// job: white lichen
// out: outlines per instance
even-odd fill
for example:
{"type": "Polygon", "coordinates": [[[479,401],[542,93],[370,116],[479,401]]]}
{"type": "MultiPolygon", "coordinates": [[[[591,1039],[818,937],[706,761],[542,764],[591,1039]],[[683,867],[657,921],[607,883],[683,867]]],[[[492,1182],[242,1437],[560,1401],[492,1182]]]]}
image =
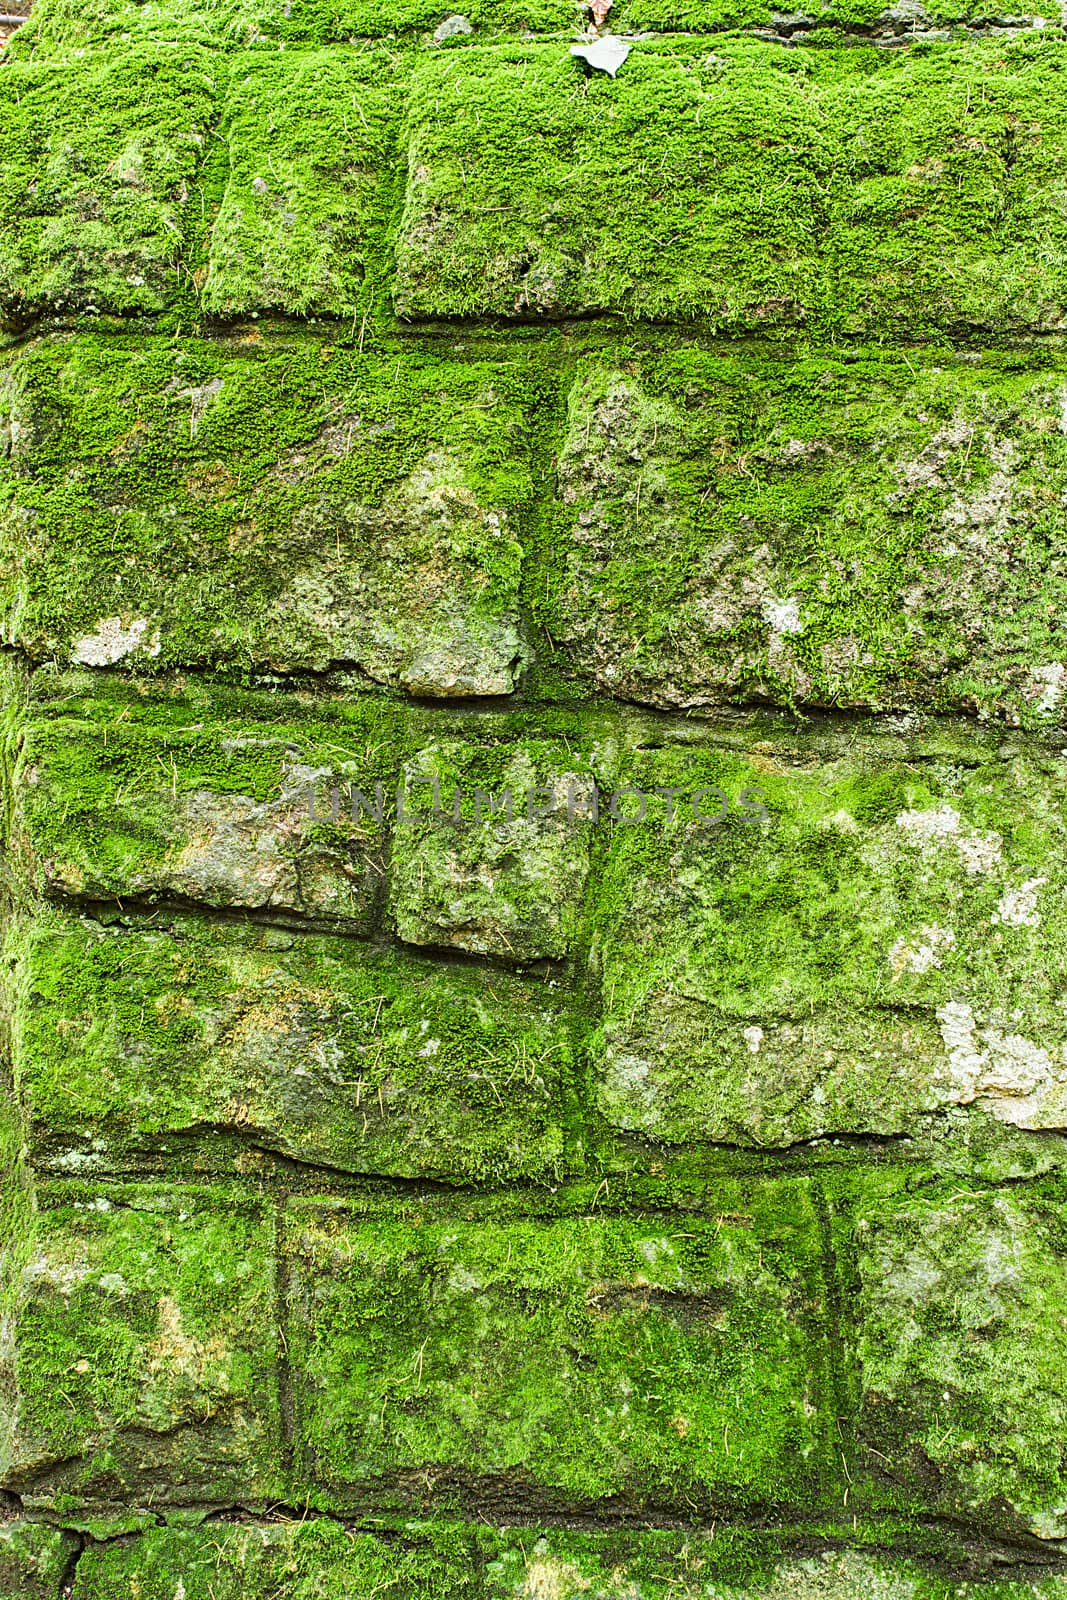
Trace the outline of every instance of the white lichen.
{"type": "Polygon", "coordinates": [[[961,863],[969,875],[989,875],[1001,862],[1002,839],[998,832],[980,833],[964,826],[960,814],[951,807],[946,805],[925,810],[907,810],[897,816],[896,825],[910,842],[925,850],[951,845],[955,848],[961,863]]]}
{"type": "Polygon", "coordinates": [[[1053,712],[1059,707],[1067,690],[1067,665],[1058,661],[1032,668],[1030,672],[1030,687],[1027,697],[1034,701],[1034,709],[1039,712],[1053,712]]]}
{"type": "Polygon", "coordinates": [[[752,1054],[758,1054],[764,1037],[764,1032],[761,1027],[753,1025],[744,1029],[743,1034],[747,1047],[752,1054]]]}
{"type": "Polygon", "coordinates": [[[1041,919],[1037,906],[1038,891],[1048,880],[1043,876],[1028,880],[1016,889],[1009,889],[1001,898],[990,919],[992,923],[1015,927],[1027,927],[1036,928],[1040,925],[1041,919]]]}
{"type": "Polygon", "coordinates": [[[72,647],[71,659],[74,664],[95,667],[105,667],[113,665],[135,651],[139,651],[150,656],[158,656],[161,646],[158,629],[152,630],[150,622],[145,619],[136,619],[125,625],[121,617],[116,616],[103,619],[97,623],[94,632],[77,640],[72,647]]]}
{"type": "Polygon", "coordinates": [[[999,1120],[1021,1127],[1043,1127],[1042,1103],[1061,1083],[1062,1073],[1058,1073],[1047,1049],[1018,1033],[1007,1033],[994,1023],[981,1027],[969,1003],[956,1000],[947,1003],[936,1012],[942,1040],[948,1053],[947,1074],[952,1100],[963,1105],[980,1099],[999,1120]]]}
{"type": "Polygon", "coordinates": [[[774,633],[786,635],[800,633],[803,628],[800,612],[800,599],[794,596],[784,600],[768,597],[763,600],[761,606],[761,613],[763,620],[774,633]]]}
{"type": "Polygon", "coordinates": [[[941,954],[956,945],[955,933],[950,929],[932,925],[923,927],[918,938],[911,940],[901,937],[894,944],[889,953],[889,962],[894,975],[899,975],[906,971],[920,975],[941,966],[941,954]]]}

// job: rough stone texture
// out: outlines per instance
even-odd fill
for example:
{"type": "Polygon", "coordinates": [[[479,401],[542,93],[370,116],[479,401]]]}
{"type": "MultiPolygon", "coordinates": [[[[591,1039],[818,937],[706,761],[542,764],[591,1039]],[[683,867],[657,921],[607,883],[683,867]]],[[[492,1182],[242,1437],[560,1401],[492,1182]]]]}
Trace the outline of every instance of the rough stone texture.
{"type": "Polygon", "coordinates": [[[683,346],[668,353],[650,341],[644,361],[611,367],[599,356],[581,363],[569,398],[567,429],[559,462],[561,559],[546,620],[552,634],[608,691],[662,706],[690,707],[756,696],[790,704],[975,707],[1031,722],[1058,720],[1066,683],[1062,554],[1067,460],[1064,417],[1067,377],[1055,358],[1039,373],[1030,357],[857,352],[831,359],[787,360],[683,346]]]}
{"type": "Polygon", "coordinates": [[[41,1210],[34,1246],[25,1265],[14,1351],[21,1403],[5,1477],[27,1504],[60,1512],[80,1504],[125,1507],[132,1501],[228,1501],[243,1492],[269,1496],[277,1479],[278,1406],[274,1373],[277,1351],[264,1335],[274,1289],[264,1248],[271,1226],[254,1199],[165,1187],[106,1195],[72,1183],[58,1192],[39,1191],[41,1210]]]}
{"type": "Polygon", "coordinates": [[[706,1507],[765,1505],[789,1496],[823,1504],[841,1469],[833,1444],[827,1354],[818,1329],[825,1306],[816,1223],[803,1188],[786,1185],[772,1195],[723,1187],[722,1202],[731,1209],[717,1220],[679,1216],[671,1231],[595,1217],[495,1226],[484,1223],[350,1224],[343,1207],[296,1207],[289,1221],[290,1354],[308,1380],[297,1411],[309,1475],[343,1502],[376,1487],[383,1502],[408,1499],[407,1479],[426,1473],[424,1495],[450,1502],[455,1480],[502,1480],[519,1473],[533,1493],[586,1505],[614,1496],[660,1504],[688,1496],[706,1507]]]}
{"type": "Polygon", "coordinates": [[[598,21],[570,0],[477,0],[458,17],[423,0],[41,0],[0,61],[0,1600],[1063,1600],[1067,1593],[1065,885],[1067,374],[1063,349],[1066,50],[1060,16],[994,14],[974,3],[833,1],[796,13],[738,0],[620,0],[598,21]],[[617,77],[586,70],[570,46],[615,34],[631,46],[617,77]]]}
{"type": "Polygon", "coordinates": [[[857,1213],[856,1238],[862,1293],[859,1350],[864,1389],[860,1431],[874,1469],[928,1465],[938,1472],[938,1492],[945,1504],[965,1514],[1003,1515],[1004,1501],[1038,1539],[1062,1539],[1067,1511],[1063,1493],[1064,1421],[1063,1371],[1067,1277],[1063,1248],[1064,1188],[1059,1181],[1015,1193],[988,1194],[946,1184],[917,1194],[893,1192],[897,1185],[872,1185],[870,1200],[857,1213]]]}
{"type": "Polygon", "coordinates": [[[14,1520],[0,1524],[0,1600],[56,1600],[62,1583],[78,1551],[78,1542],[73,1536],[39,1523],[14,1520]]]}
{"type": "Polygon", "coordinates": [[[60,338],[11,354],[0,378],[0,432],[8,441],[0,540],[5,566],[2,600],[5,638],[34,656],[91,666],[251,664],[283,673],[350,667],[372,680],[422,696],[494,696],[511,691],[526,653],[516,608],[521,550],[514,521],[531,488],[522,460],[523,370],[461,360],[446,373],[434,362],[431,394],[425,371],[386,356],[370,357],[317,340],[276,347],[252,333],[229,342],[60,338]]]}
{"type": "Polygon", "coordinates": [[[129,929],[41,915],[28,930],[9,932],[15,1067],[38,1163],[53,1172],[104,1173],[187,1147],[206,1164],[240,1169],[242,1147],[265,1150],[345,1172],[474,1179],[551,1176],[562,1158],[570,1088],[569,1043],[556,1000],[542,988],[501,974],[490,990],[463,968],[442,975],[429,965],[331,940],[173,920],[162,928],[129,929]]]}
{"type": "Polygon", "coordinates": [[[827,1134],[896,1134],[914,1129],[928,1113],[961,1104],[1021,1128],[1064,1127],[1067,1082],[1063,1001],[1051,951],[1063,948],[1062,822],[1047,789],[1063,782],[1058,754],[1029,772],[1025,756],[973,765],[976,752],[943,750],[927,763],[868,767],[861,757],[809,765],[766,745],[758,757],[668,749],[635,762],[630,781],[646,792],[674,788],[676,799],[653,800],[648,825],[619,829],[602,872],[590,957],[605,1009],[596,1044],[598,1105],[614,1125],[655,1138],[785,1145],[827,1134]],[[702,827],[693,820],[691,796],[703,786],[702,812],[720,820],[702,827]]]}

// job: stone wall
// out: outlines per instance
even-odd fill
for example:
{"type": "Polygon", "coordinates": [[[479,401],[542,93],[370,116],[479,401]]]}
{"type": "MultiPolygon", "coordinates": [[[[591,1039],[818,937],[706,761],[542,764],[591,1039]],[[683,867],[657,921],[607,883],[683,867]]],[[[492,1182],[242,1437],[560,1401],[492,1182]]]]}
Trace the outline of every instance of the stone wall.
{"type": "Polygon", "coordinates": [[[224,0],[212,6],[40,0],[0,65],[0,600],[4,864],[0,1244],[0,1600],[698,1600],[1056,1600],[1067,1595],[1067,354],[1067,45],[1058,19],[991,15],[973,0],[886,10],[862,0],[788,16],[729,0],[620,0],[609,22],[633,47],[614,80],[570,56],[589,17],[565,0],[478,0],[461,25],[419,0],[224,0]]]}

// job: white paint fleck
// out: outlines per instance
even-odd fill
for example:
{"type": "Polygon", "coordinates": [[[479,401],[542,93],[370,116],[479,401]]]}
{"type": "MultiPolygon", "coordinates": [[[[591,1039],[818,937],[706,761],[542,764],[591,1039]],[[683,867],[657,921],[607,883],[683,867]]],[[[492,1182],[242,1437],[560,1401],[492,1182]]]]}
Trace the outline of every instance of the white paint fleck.
{"type": "Polygon", "coordinates": [[[441,1041],[434,1038],[430,1038],[417,1053],[420,1058],[428,1058],[437,1054],[441,1046],[441,1041]]]}
{"type": "Polygon", "coordinates": [[[1042,921],[1037,906],[1038,891],[1048,880],[1044,876],[1025,881],[1019,888],[1007,890],[998,903],[997,909],[991,914],[991,923],[1009,926],[1037,928],[1042,921]]]}
{"type": "Polygon", "coordinates": [[[125,626],[119,616],[103,619],[97,623],[94,632],[76,641],[72,648],[71,660],[76,664],[95,667],[111,666],[136,650],[151,656],[158,656],[161,646],[158,629],[150,632],[150,622],[145,619],[136,619],[125,626]]]}

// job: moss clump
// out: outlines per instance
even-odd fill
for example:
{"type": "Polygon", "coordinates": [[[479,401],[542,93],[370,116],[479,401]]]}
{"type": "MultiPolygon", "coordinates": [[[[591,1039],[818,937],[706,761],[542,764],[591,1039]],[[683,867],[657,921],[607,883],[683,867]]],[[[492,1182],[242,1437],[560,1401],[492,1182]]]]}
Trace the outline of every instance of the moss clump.
{"type": "Polygon", "coordinates": [[[679,1216],[673,1223],[585,1216],[557,1221],[502,1224],[421,1218],[419,1226],[351,1220],[343,1207],[294,1202],[289,1215],[290,1352],[304,1379],[296,1404],[308,1471],[335,1502],[405,1503],[425,1472],[433,1501],[449,1506],[472,1469],[485,1485],[513,1477],[572,1506],[622,1494],[632,1504],[748,1507],[821,1502],[838,1478],[822,1321],[824,1296],[815,1224],[803,1184],[755,1192],[726,1185],[719,1220],[679,1216]]]}
{"type": "Polygon", "coordinates": [[[352,1173],[366,1172],[463,1180],[552,1177],[576,1151],[565,1152],[564,1129],[571,1119],[570,1046],[559,1003],[543,986],[513,978],[440,968],[342,940],[181,921],[140,931],[104,928],[45,912],[11,935],[9,949],[17,959],[15,1066],[38,1165],[56,1171],[115,1172],[184,1136],[191,1157],[203,1165],[229,1171],[247,1144],[352,1173]]]}
{"type": "Polygon", "coordinates": [[[77,1548],[77,1541],[70,1535],[42,1524],[19,1520],[0,1524],[0,1600],[56,1600],[77,1548]]]}
{"type": "Polygon", "coordinates": [[[410,944],[458,949],[516,962],[568,956],[575,937],[595,832],[590,799],[596,786],[587,752],[555,741],[507,739],[496,745],[442,743],[425,747],[405,768],[407,817],[396,829],[390,860],[389,914],[400,939],[410,944]]]}
{"type": "Polygon", "coordinates": [[[0,466],[4,633],[34,657],[148,669],[184,664],[299,671],[345,666],[374,681],[434,697],[507,694],[527,655],[518,624],[519,518],[532,492],[524,428],[544,382],[540,352],[471,359],[433,346],[373,356],[319,339],[261,339],[255,334],[229,341],[74,337],[47,340],[11,357],[0,378],[0,413],[20,430],[14,459],[0,466]]]}
{"type": "Polygon", "coordinates": [[[861,1288],[856,1352],[862,1369],[861,1441],[870,1445],[868,1469],[876,1482],[891,1481],[897,1470],[928,1477],[930,1493],[940,1508],[1053,1540],[1064,1538],[1067,1473],[1061,1376],[1067,1338],[1067,1277],[1063,1249],[1064,1186],[1054,1179],[999,1193],[942,1181],[916,1190],[887,1179],[873,1180],[852,1214],[861,1288]]]}
{"type": "MultiPolygon", "coordinates": [[[[451,12],[437,0],[220,0],[207,9],[193,0],[35,0],[31,16],[8,44],[8,53],[19,60],[57,56],[69,59],[76,49],[102,44],[119,48],[133,40],[193,43],[228,52],[251,48],[267,51],[286,44],[323,46],[386,38],[430,44],[435,29],[451,12]]],[[[586,24],[585,13],[577,0],[470,0],[463,12],[478,37],[512,33],[570,34],[586,24]]]]}
{"type": "Polygon", "coordinates": [[[227,315],[261,309],[350,316],[360,307],[369,311],[373,282],[365,282],[372,261],[377,272],[396,182],[396,145],[403,98],[403,65],[386,51],[334,50],[327,52],[237,59],[220,131],[227,148],[227,182],[210,240],[203,304],[207,311],[227,315]]]}
{"type": "Polygon", "coordinates": [[[586,669],[609,691],[671,708],[762,698],[780,703],[969,710],[1039,727],[1062,719],[1067,686],[1067,571],[1061,554],[1067,527],[1067,445],[1060,420],[1067,372],[1056,358],[856,353],[788,361],[759,350],[652,349],[639,339],[619,346],[613,366],[598,352],[581,363],[569,398],[555,538],[545,551],[552,578],[535,602],[563,663],[586,669]]]}
{"type": "Polygon", "coordinates": [[[217,64],[210,54],[192,47],[153,43],[88,53],[75,64],[6,64],[0,82],[0,308],[19,320],[43,309],[155,312],[190,299],[190,284],[181,278],[182,256],[193,215],[202,216],[195,182],[216,112],[217,64]]]}
{"type": "Polygon", "coordinates": [[[273,1320],[271,1230],[256,1202],[246,1196],[184,1187],[114,1191],[109,1195],[71,1183],[43,1195],[33,1255],[26,1266],[15,1330],[19,1390],[13,1459],[5,1479],[14,1489],[31,1488],[39,1508],[71,1495],[80,1503],[198,1502],[277,1493],[279,1446],[275,1351],[269,1332],[273,1320]]]}
{"type": "Polygon", "coordinates": [[[889,770],[848,759],[807,766],[766,749],[756,756],[665,749],[633,759],[627,781],[646,792],[674,785],[684,796],[673,824],[665,822],[666,801],[640,826],[617,827],[588,920],[604,1018],[596,1046],[598,1104],[615,1126],[673,1142],[709,1140],[781,1146],[829,1133],[896,1133],[919,1128],[927,1114],[963,1103],[1022,1129],[1067,1126],[1067,1071],[1058,952],[1067,937],[1060,881],[1066,843],[1062,820],[1045,799],[1051,769],[998,761],[960,767],[903,764],[889,770]],[[700,827],[687,801],[706,785],[701,811],[722,820],[700,827]],[[872,820],[859,822],[868,798],[874,800],[872,820]],[[766,810],[759,821],[754,790],[766,810]]]}
{"type": "MultiPolygon", "coordinates": [[[[36,707],[36,719],[24,727],[13,788],[17,796],[12,855],[23,863],[24,887],[84,900],[191,900],[207,906],[245,908],[278,919],[369,935],[377,925],[406,721],[401,705],[370,696],[351,700],[336,719],[297,717],[288,701],[238,694],[196,697],[158,693],[123,698],[105,683],[92,701],[72,714],[69,700],[36,707]]],[[[61,679],[68,692],[93,683],[85,673],[61,679]]]]}
{"type": "Polygon", "coordinates": [[[611,12],[614,32],[649,30],[671,33],[719,33],[732,30],[751,29],[780,36],[795,45],[810,43],[824,46],[844,34],[858,34],[863,42],[874,40],[883,45],[903,45],[934,33],[940,42],[949,30],[966,37],[973,31],[998,35],[1032,29],[1036,31],[1047,25],[1038,14],[1019,14],[994,20],[984,0],[928,0],[927,4],[909,3],[887,6],[883,0],[821,0],[787,13],[762,0],[626,0],[611,12]]]}
{"type": "Polygon", "coordinates": [[[1052,330],[1062,326],[1065,238],[1055,175],[1065,128],[1063,77],[1067,46],[1054,38],[885,52],[852,49],[799,52],[736,37],[717,41],[714,56],[700,42],[678,39],[638,42],[617,80],[598,73],[583,80],[580,66],[556,45],[470,49],[418,63],[407,108],[408,188],[398,248],[396,306],[402,316],[489,315],[550,317],[604,311],[667,319],[698,317],[725,329],[761,331],[772,326],[923,337],[941,330],[1052,330]]]}

